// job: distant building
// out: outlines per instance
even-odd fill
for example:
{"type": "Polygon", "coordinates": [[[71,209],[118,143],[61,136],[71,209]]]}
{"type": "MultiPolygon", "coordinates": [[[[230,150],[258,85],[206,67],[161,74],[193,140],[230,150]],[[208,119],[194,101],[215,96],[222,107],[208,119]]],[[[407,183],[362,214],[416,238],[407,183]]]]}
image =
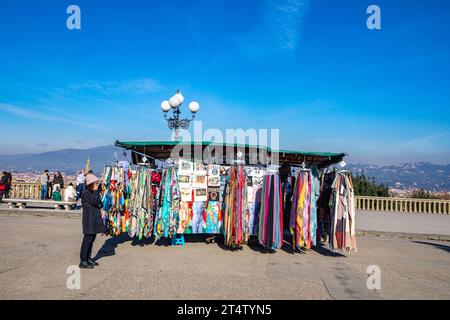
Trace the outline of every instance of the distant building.
{"type": "Polygon", "coordinates": [[[88,157],[85,167],[84,172],[86,174],[90,171],[91,171],[90,157],[88,157]]]}

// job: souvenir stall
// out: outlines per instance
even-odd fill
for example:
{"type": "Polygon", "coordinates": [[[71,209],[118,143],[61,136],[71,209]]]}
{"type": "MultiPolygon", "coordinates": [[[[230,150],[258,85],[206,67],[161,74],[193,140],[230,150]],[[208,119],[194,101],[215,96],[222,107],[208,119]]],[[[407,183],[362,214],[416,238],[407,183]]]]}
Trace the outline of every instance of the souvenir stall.
{"type": "Polygon", "coordinates": [[[343,176],[326,189],[323,185],[325,175],[319,176],[327,168],[342,161],[346,154],[299,152],[233,144],[219,144],[208,142],[120,142],[115,145],[131,151],[132,162],[136,167],[136,177],[129,184],[129,178],[123,178],[124,183],[131,185],[130,189],[114,182],[116,180],[106,178],[104,198],[109,214],[111,235],[117,235],[124,231],[139,238],[148,237],[153,233],[157,237],[174,238],[178,235],[191,234],[224,234],[224,245],[237,248],[248,241],[250,236],[255,237],[262,246],[269,250],[279,250],[285,241],[285,229],[290,231],[294,251],[309,249],[316,245],[320,237],[329,234],[330,249],[334,251],[356,249],[354,234],[354,214],[353,191],[350,176],[343,176]],[[263,153],[269,161],[249,161],[263,153]],[[275,157],[280,165],[274,167],[269,160],[275,157]],[[145,166],[139,165],[143,158],[149,163],[145,166]],[[152,179],[155,174],[160,175],[160,179],[152,179]],[[118,197],[119,201],[109,201],[113,197],[118,197]],[[326,203],[328,207],[326,215],[323,208],[326,203]],[[329,191],[327,200],[322,194],[329,191]],[[225,149],[226,153],[219,153],[219,149],[225,149]]]}

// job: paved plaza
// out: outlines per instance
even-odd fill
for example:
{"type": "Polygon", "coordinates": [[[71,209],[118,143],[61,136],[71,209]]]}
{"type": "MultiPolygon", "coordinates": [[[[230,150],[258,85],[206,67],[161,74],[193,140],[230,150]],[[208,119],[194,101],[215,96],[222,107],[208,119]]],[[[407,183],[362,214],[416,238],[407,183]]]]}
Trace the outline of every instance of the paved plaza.
{"type": "Polygon", "coordinates": [[[242,250],[234,251],[225,249],[219,244],[206,244],[201,237],[191,237],[184,247],[172,247],[159,243],[132,241],[127,236],[117,239],[99,236],[94,247],[100,266],[93,270],[81,270],[81,289],[68,290],[66,286],[66,267],[79,264],[79,248],[81,241],[81,221],[79,217],[72,218],[51,216],[7,215],[1,214],[0,222],[0,299],[25,299],[119,299],[316,299],[450,299],[450,242],[393,239],[366,236],[358,238],[359,252],[346,255],[333,255],[325,248],[301,254],[293,254],[286,248],[273,254],[265,252],[257,245],[245,246],[242,250]],[[381,291],[367,290],[367,266],[378,265],[381,271],[381,291]]]}
{"type": "Polygon", "coordinates": [[[369,231],[378,231],[396,233],[422,234],[435,235],[443,235],[450,239],[450,215],[411,213],[385,212],[366,211],[357,211],[357,229],[369,231]]]}

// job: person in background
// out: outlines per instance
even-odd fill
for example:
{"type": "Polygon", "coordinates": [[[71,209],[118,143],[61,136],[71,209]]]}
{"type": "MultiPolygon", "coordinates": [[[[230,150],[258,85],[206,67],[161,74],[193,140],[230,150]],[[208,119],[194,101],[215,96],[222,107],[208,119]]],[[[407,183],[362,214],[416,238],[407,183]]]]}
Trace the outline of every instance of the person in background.
{"type": "Polygon", "coordinates": [[[76,184],[77,200],[79,200],[85,187],[85,177],[82,171],[79,171],[78,173],[77,171],[76,184]]]}
{"type": "Polygon", "coordinates": [[[64,201],[69,202],[76,202],[77,200],[77,193],[71,182],[68,187],[64,190],[64,201]]]}
{"type": "Polygon", "coordinates": [[[52,199],[55,201],[62,201],[61,190],[59,186],[59,184],[56,184],[54,188],[52,194],[52,199]]]}
{"type": "Polygon", "coordinates": [[[101,211],[102,206],[100,193],[98,189],[98,178],[92,174],[88,174],[86,177],[86,187],[83,191],[81,197],[83,211],[82,220],[83,233],[84,235],[80,251],[80,263],[79,267],[85,269],[91,269],[99,265],[91,257],[93,245],[97,234],[104,234],[106,231],[103,221],[101,211]]]}
{"type": "Polygon", "coordinates": [[[43,174],[42,174],[40,178],[41,182],[41,194],[40,196],[41,200],[46,200],[47,198],[49,177],[48,172],[48,170],[45,170],[43,174]]]}
{"type": "Polygon", "coordinates": [[[50,178],[51,178],[49,173],[47,169],[47,196],[46,194],[47,199],[51,199],[52,198],[53,184],[53,183],[50,178]]]}
{"type": "Polygon", "coordinates": [[[63,177],[59,171],[56,171],[58,172],[54,175],[53,182],[53,187],[56,187],[54,186],[59,185],[60,189],[64,189],[64,181],[63,177]]]}
{"type": "Polygon", "coordinates": [[[9,172],[4,172],[4,182],[3,180],[4,188],[4,198],[6,199],[10,197],[10,191],[12,184],[12,174],[9,172]]]}
{"type": "Polygon", "coordinates": [[[1,173],[0,182],[0,204],[2,201],[4,196],[5,190],[5,186],[3,182],[4,180],[5,172],[3,172],[1,173]]]}

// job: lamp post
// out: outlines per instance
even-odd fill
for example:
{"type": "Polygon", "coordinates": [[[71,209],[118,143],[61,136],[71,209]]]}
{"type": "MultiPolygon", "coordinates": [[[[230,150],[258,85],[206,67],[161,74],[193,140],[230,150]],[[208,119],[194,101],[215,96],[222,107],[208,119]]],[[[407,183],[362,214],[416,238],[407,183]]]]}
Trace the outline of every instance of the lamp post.
{"type": "Polygon", "coordinates": [[[184,102],[184,98],[179,89],[176,94],[168,100],[163,101],[161,104],[161,108],[164,114],[165,119],[167,120],[169,129],[175,129],[175,141],[181,141],[181,137],[179,136],[179,132],[180,128],[185,129],[185,130],[189,128],[190,122],[194,120],[195,116],[198,111],[200,107],[199,103],[194,101],[189,103],[188,107],[191,112],[192,118],[190,119],[180,119],[180,115],[181,113],[180,108],[183,102],[184,102]],[[169,110],[172,110],[172,117],[168,117],[169,110]]]}

